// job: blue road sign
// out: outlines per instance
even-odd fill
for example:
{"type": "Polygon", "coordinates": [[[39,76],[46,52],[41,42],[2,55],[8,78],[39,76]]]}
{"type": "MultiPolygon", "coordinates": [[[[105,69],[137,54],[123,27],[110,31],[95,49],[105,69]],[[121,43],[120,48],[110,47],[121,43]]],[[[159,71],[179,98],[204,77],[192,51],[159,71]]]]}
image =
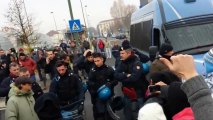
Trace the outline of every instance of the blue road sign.
{"type": "Polygon", "coordinates": [[[81,24],[79,19],[75,19],[77,20],[69,20],[69,24],[70,30],[72,33],[77,32],[81,32],[82,30],[81,24]]]}

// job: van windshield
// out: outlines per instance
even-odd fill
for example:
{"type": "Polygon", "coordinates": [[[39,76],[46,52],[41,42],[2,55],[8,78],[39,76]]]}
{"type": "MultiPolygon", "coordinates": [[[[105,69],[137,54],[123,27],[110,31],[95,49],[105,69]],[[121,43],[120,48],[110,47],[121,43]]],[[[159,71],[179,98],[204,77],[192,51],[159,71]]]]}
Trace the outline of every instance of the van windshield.
{"type": "Polygon", "coordinates": [[[208,50],[204,47],[210,46],[211,48],[213,45],[213,23],[208,23],[210,24],[204,24],[192,25],[177,27],[171,28],[168,30],[166,30],[166,34],[169,40],[173,46],[175,51],[178,52],[183,51],[187,51],[191,49],[194,49],[194,50],[192,54],[197,52],[206,51],[208,50]],[[195,48],[197,49],[195,50],[194,48],[195,48]]]}

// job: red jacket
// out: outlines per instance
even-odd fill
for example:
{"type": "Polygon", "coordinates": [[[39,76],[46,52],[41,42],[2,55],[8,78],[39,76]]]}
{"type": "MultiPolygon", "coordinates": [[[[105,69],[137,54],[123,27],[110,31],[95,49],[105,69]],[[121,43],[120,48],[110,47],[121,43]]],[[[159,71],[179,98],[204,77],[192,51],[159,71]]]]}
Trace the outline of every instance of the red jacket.
{"type": "Polygon", "coordinates": [[[27,68],[30,73],[30,75],[34,75],[35,74],[36,64],[34,60],[30,58],[26,57],[26,59],[24,60],[20,60],[19,58],[19,61],[20,65],[27,68]]]}

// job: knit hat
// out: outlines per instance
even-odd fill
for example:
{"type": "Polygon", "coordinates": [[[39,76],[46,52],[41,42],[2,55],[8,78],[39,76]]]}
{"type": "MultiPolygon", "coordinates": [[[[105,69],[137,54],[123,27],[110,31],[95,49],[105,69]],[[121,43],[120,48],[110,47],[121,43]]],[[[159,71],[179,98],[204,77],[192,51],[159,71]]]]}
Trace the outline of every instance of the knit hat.
{"type": "Polygon", "coordinates": [[[139,111],[138,118],[138,120],[166,120],[166,117],[164,113],[163,109],[160,104],[156,103],[147,103],[149,104],[145,104],[139,111]]]}
{"type": "Polygon", "coordinates": [[[120,46],[120,51],[127,50],[127,49],[131,49],[131,46],[128,40],[124,40],[122,43],[121,48],[120,46]]]}
{"type": "Polygon", "coordinates": [[[167,43],[163,43],[160,48],[159,50],[159,54],[162,55],[164,55],[173,50],[173,49],[172,45],[167,43]]]}
{"type": "Polygon", "coordinates": [[[32,84],[33,81],[29,78],[27,77],[20,77],[16,78],[15,82],[15,86],[17,86],[17,87],[21,85],[22,84],[32,84]]]}
{"type": "Polygon", "coordinates": [[[213,72],[213,48],[208,51],[210,52],[207,52],[204,56],[204,62],[206,70],[206,72],[207,74],[213,72]]]}

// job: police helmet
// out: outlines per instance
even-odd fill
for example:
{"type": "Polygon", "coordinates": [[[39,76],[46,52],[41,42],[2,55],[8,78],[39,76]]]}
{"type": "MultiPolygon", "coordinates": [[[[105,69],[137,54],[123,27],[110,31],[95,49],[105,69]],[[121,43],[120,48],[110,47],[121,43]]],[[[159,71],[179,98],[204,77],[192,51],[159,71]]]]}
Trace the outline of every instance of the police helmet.
{"type": "Polygon", "coordinates": [[[103,85],[98,89],[97,93],[98,91],[98,95],[99,99],[104,101],[109,99],[111,95],[111,91],[110,88],[105,85],[103,85]]]}

